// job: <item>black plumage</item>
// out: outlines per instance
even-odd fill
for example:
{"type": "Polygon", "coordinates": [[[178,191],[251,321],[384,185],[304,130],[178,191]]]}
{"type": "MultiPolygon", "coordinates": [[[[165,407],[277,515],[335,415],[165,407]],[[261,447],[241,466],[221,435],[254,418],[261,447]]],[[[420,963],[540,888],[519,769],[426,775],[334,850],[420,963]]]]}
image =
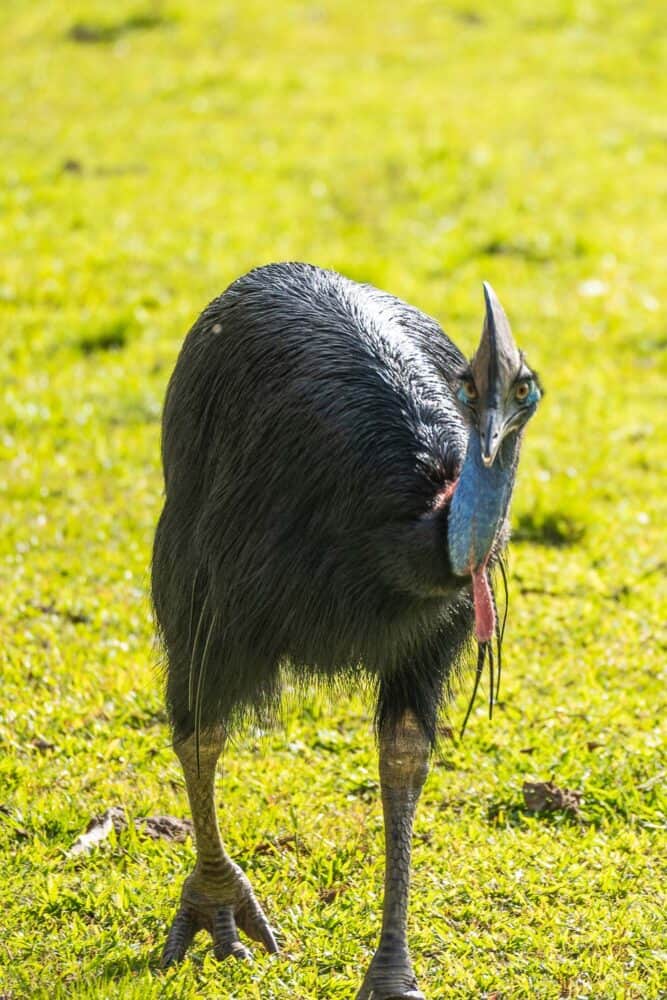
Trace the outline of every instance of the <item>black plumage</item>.
{"type": "Polygon", "coordinates": [[[378,683],[378,722],[398,720],[411,708],[430,739],[434,738],[438,706],[474,624],[469,580],[452,574],[447,551],[447,487],[455,480],[466,452],[468,429],[454,395],[467,361],[432,318],[394,296],[306,264],[274,264],[249,272],[206,308],[187,336],[167,392],[162,446],[167,496],[154,543],[153,600],[168,658],[168,702],[177,734],[185,736],[196,726],[229,725],[249,711],[269,711],[278,696],[282,665],[328,678],[342,672],[370,677],[378,683]]]}

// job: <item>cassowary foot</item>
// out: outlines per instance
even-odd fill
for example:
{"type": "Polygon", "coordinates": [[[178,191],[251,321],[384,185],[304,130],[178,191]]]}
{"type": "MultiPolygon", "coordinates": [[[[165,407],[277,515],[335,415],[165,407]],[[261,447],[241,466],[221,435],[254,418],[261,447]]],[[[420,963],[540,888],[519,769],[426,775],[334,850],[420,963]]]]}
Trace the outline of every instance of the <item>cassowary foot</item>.
{"type": "Polygon", "coordinates": [[[377,968],[372,962],[356,1000],[425,1000],[425,995],[419,990],[412,968],[400,969],[377,968]]]}
{"type": "Polygon", "coordinates": [[[239,929],[250,938],[260,942],[270,954],[278,953],[278,947],[271,927],[256,899],[249,881],[239,871],[239,880],[233,889],[234,902],[222,901],[200,891],[193,886],[196,876],[190,876],[184,883],[180,907],[170,929],[160,962],[161,968],[167,968],[183,960],[197,932],[204,929],[212,936],[214,955],[219,961],[231,956],[238,959],[251,960],[253,953],[240,942],[238,933],[239,929]]]}

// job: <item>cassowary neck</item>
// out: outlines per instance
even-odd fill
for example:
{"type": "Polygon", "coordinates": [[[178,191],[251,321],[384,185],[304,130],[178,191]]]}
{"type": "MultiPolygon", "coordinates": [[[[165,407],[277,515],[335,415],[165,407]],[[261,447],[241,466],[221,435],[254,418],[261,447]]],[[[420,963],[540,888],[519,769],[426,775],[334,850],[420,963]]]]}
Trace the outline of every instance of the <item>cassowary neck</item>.
{"type": "Polygon", "coordinates": [[[520,435],[516,433],[510,434],[503,442],[492,466],[488,468],[482,463],[480,441],[478,431],[474,428],[470,434],[467,451],[462,470],[451,500],[448,522],[448,544],[450,561],[454,573],[463,576],[485,567],[494,543],[506,517],[513,488],[520,444],[520,435]]]}

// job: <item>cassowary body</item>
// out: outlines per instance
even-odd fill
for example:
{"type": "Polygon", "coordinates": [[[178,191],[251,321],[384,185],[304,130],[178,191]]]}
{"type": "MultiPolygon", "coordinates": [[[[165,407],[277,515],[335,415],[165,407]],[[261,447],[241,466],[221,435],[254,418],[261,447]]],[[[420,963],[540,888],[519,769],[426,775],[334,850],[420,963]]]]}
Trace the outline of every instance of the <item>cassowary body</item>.
{"type": "Polygon", "coordinates": [[[186,339],[168,389],[162,430],[166,497],[154,544],[153,601],[167,656],[167,694],[176,750],[183,764],[194,821],[198,854],[162,957],[165,965],[182,959],[197,929],[209,929],[217,957],[247,955],[236,928],[276,951],[274,935],[244,876],[226,855],[218,832],[213,795],[215,766],[228,732],[248,712],[266,713],[277,703],[283,665],[303,675],[369,677],[376,683],[380,768],[388,846],[383,936],[358,997],[376,1000],[421,998],[408,955],[406,923],[412,820],[434,740],[438,711],[464,647],[475,632],[485,651],[497,625],[487,571],[507,540],[506,520],[524,424],[539,401],[540,387],[515,346],[502,307],[486,285],[486,319],[481,344],[471,365],[430,317],[390,295],[307,264],[279,264],[258,269],[238,280],[202,313],[186,339]]]}

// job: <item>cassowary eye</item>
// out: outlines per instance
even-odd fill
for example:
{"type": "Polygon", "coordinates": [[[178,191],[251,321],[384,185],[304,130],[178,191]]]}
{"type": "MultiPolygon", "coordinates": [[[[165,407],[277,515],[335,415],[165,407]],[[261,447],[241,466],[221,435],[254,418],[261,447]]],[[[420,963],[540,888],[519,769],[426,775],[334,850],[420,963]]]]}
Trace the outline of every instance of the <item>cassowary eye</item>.
{"type": "Polygon", "coordinates": [[[531,388],[529,381],[523,381],[518,384],[515,390],[515,397],[517,401],[522,402],[526,400],[530,394],[531,388]]]}
{"type": "Polygon", "coordinates": [[[467,402],[474,402],[478,397],[478,393],[475,385],[473,379],[465,379],[462,383],[462,392],[467,402]]]}

